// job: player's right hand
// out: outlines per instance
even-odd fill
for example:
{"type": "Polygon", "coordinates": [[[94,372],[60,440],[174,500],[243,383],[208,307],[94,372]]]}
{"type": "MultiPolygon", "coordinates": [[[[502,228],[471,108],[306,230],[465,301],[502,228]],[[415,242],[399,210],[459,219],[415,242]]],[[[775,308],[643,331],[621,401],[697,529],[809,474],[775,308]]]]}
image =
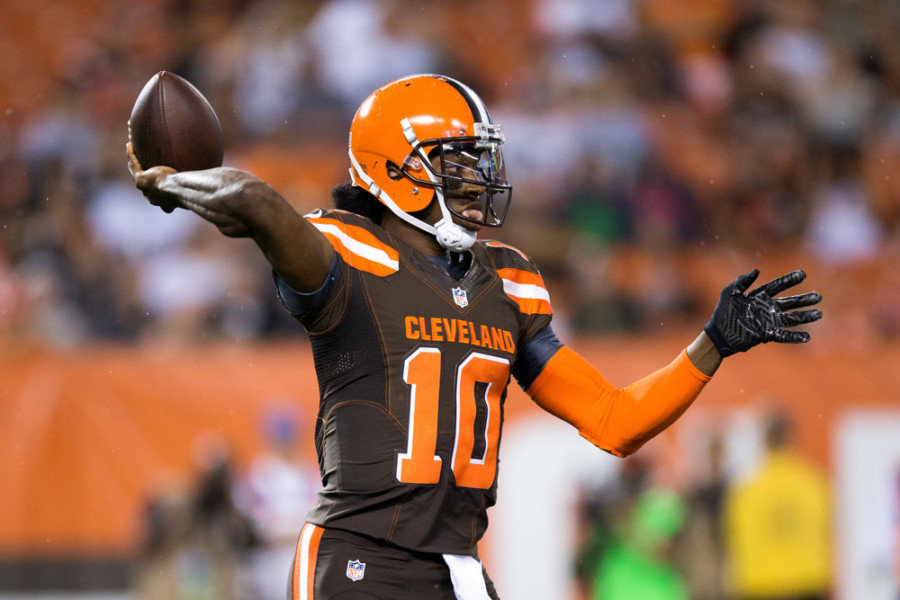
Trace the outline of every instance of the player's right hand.
{"type": "Polygon", "coordinates": [[[787,343],[804,343],[810,340],[809,332],[791,331],[783,328],[818,321],[823,314],[817,309],[791,310],[815,305],[821,301],[821,294],[814,292],[780,298],[774,298],[777,294],[802,282],[807,275],[802,271],[797,270],[777,278],[745,294],[759,275],[758,269],[740,276],[722,290],[718,304],[704,330],[713,342],[721,356],[726,357],[738,352],[743,352],[759,344],[770,342],[787,343]]]}
{"type": "Polygon", "coordinates": [[[136,186],[150,202],[168,213],[177,208],[189,210],[212,223],[225,235],[231,237],[246,237],[251,235],[251,223],[265,219],[260,213],[266,211],[266,200],[276,195],[280,202],[285,203],[270,186],[251,173],[231,167],[217,167],[204,170],[179,172],[169,167],[159,166],[143,170],[129,142],[126,148],[129,162],[128,166],[136,186]]]}
{"type": "Polygon", "coordinates": [[[169,167],[155,167],[145,171],[134,153],[132,144],[129,140],[126,144],[126,151],[128,162],[128,169],[137,188],[140,189],[150,203],[160,208],[167,213],[172,213],[180,204],[171,195],[161,192],[159,185],[162,179],[177,172],[169,167]]]}

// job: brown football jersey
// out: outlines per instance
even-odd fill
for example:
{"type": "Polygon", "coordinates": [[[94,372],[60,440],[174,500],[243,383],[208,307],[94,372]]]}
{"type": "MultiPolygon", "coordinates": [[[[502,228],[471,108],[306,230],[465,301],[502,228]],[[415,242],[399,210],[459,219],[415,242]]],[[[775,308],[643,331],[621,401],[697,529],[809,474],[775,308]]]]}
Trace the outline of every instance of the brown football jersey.
{"type": "Polygon", "coordinates": [[[487,508],[495,503],[498,457],[505,397],[518,346],[549,323],[552,311],[546,289],[534,263],[518,250],[498,242],[477,242],[471,249],[471,266],[458,281],[433,261],[384,231],[370,220],[348,212],[333,210],[306,215],[335,247],[340,271],[338,282],[316,310],[297,316],[309,332],[321,395],[315,437],[323,488],[307,519],[314,524],[353,531],[413,550],[472,555],[487,525],[487,508]]]}

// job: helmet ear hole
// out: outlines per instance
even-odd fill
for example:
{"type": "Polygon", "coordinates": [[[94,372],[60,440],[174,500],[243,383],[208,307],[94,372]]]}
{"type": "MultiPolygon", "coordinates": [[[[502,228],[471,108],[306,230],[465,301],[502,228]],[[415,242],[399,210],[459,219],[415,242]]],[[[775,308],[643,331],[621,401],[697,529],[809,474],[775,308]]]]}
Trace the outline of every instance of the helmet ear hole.
{"type": "Polygon", "coordinates": [[[387,174],[390,179],[395,181],[399,180],[404,176],[399,166],[392,161],[386,161],[386,168],[387,174]]]}

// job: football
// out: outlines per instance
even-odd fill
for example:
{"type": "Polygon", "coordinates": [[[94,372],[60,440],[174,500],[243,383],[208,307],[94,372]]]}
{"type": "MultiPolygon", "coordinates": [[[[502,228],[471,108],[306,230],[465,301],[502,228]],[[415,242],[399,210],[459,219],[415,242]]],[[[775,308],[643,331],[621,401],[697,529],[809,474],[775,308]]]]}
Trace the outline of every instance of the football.
{"type": "Polygon", "coordinates": [[[180,171],[201,170],[221,166],[224,155],[224,143],[221,125],[211,104],[197,88],[184,78],[166,71],[160,71],[147,82],[136,99],[128,123],[129,137],[135,154],[144,169],[156,166],[168,166],[180,171]]]}

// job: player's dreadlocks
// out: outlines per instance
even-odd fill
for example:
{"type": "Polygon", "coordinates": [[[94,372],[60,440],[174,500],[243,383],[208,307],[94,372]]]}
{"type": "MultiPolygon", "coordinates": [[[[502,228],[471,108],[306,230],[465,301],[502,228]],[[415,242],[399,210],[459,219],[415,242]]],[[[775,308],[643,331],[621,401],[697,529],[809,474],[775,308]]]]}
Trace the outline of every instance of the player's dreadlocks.
{"type": "Polygon", "coordinates": [[[349,182],[343,182],[333,187],[331,193],[334,208],[351,212],[368,218],[380,226],[385,207],[376,198],[367,191],[349,182]]]}

